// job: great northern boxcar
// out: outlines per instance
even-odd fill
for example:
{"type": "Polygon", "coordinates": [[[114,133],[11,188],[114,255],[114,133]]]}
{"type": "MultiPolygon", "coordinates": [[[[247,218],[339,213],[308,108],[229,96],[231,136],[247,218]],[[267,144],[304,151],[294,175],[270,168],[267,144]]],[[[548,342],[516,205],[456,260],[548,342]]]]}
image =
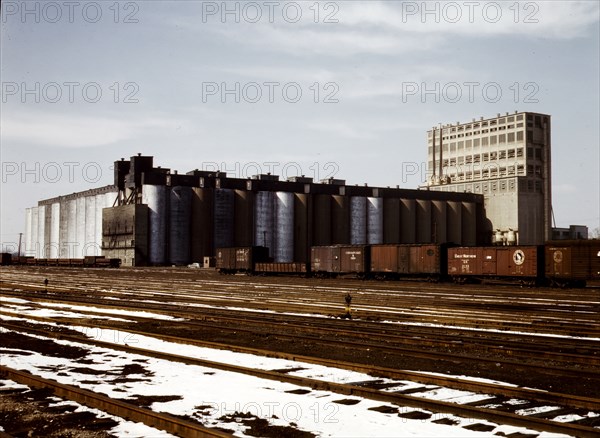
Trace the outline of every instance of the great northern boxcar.
{"type": "Polygon", "coordinates": [[[560,241],[547,243],[545,247],[545,275],[551,284],[561,286],[585,286],[587,280],[600,280],[600,240],[578,240],[576,241],[560,241]]]}
{"type": "Polygon", "coordinates": [[[538,284],[542,282],[544,273],[543,258],[543,246],[497,246],[495,247],[457,247],[448,249],[448,275],[454,279],[460,281],[471,279],[499,278],[517,280],[523,283],[532,284],[538,284]]]}

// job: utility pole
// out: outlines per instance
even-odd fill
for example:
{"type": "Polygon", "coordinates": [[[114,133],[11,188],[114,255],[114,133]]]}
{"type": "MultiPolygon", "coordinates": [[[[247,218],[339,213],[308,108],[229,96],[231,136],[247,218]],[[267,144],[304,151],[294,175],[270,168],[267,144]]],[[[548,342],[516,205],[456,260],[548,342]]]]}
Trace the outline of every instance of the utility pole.
{"type": "Polygon", "coordinates": [[[23,233],[19,233],[19,239],[18,250],[18,254],[17,254],[19,258],[21,255],[21,242],[23,233]]]}

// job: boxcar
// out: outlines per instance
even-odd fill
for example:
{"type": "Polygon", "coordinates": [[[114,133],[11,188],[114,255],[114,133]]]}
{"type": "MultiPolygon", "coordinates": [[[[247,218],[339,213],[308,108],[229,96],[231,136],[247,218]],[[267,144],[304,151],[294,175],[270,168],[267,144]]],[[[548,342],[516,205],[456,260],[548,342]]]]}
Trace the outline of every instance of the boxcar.
{"type": "Polygon", "coordinates": [[[448,249],[448,275],[456,280],[495,278],[508,279],[515,279],[528,284],[536,284],[542,281],[544,272],[543,261],[543,246],[498,246],[496,247],[460,247],[448,249]]]}
{"type": "Polygon", "coordinates": [[[551,284],[561,286],[585,286],[587,280],[596,280],[600,279],[600,240],[580,240],[576,241],[560,241],[547,243],[545,247],[545,275],[551,284]]]}
{"type": "Polygon", "coordinates": [[[292,262],[288,263],[276,262],[259,262],[255,264],[255,273],[260,274],[307,274],[307,268],[305,263],[292,262]]]}
{"type": "Polygon", "coordinates": [[[400,244],[394,244],[390,245],[371,245],[371,260],[370,269],[372,274],[378,277],[383,277],[396,278],[402,276],[412,276],[434,278],[439,278],[445,274],[447,269],[447,254],[445,246],[433,244],[414,245],[400,244]]]}
{"type": "Polygon", "coordinates": [[[364,245],[335,245],[331,246],[315,246],[311,248],[311,272],[315,274],[326,274],[332,276],[340,274],[356,274],[363,275],[369,272],[370,264],[370,246],[364,245]]]}
{"type": "Polygon", "coordinates": [[[216,253],[216,267],[220,272],[225,273],[245,272],[250,273],[254,272],[255,266],[256,263],[268,261],[268,248],[260,246],[252,246],[250,247],[239,247],[217,248],[216,253]]]}
{"type": "Polygon", "coordinates": [[[1,256],[0,265],[11,265],[12,263],[12,254],[8,253],[1,253],[1,256]]]}

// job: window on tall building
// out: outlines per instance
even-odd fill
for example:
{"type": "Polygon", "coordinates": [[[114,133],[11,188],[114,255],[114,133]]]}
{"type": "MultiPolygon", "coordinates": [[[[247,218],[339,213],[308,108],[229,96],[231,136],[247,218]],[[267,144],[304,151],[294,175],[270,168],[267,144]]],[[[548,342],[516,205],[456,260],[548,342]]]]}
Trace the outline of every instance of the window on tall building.
{"type": "Polygon", "coordinates": [[[510,122],[514,122],[515,119],[514,116],[511,116],[507,118],[507,121],[510,122]]]}
{"type": "Polygon", "coordinates": [[[444,146],[442,147],[443,151],[444,152],[448,152],[448,145],[447,143],[442,145],[444,146]]]}
{"type": "Polygon", "coordinates": [[[493,192],[497,192],[498,186],[497,182],[492,182],[491,185],[491,191],[493,192]]]}
{"type": "Polygon", "coordinates": [[[499,118],[499,122],[500,124],[504,124],[506,123],[506,119],[505,118],[501,118],[500,120],[499,118]]]}
{"type": "Polygon", "coordinates": [[[502,150],[504,151],[500,151],[498,157],[500,159],[505,159],[506,157],[506,151],[502,150]]]}
{"type": "Polygon", "coordinates": [[[490,136],[490,145],[494,145],[497,144],[497,136],[493,135],[494,136],[490,136]]]}
{"type": "Polygon", "coordinates": [[[515,150],[513,149],[511,149],[507,151],[507,158],[514,158],[515,156],[515,150]]]}
{"type": "Polygon", "coordinates": [[[535,126],[536,128],[540,128],[542,127],[541,120],[541,116],[535,116],[535,126]]]}
{"type": "Polygon", "coordinates": [[[506,134],[502,134],[500,135],[499,136],[499,143],[506,143],[506,134]]]}
{"type": "Polygon", "coordinates": [[[480,156],[479,154],[475,154],[473,157],[473,162],[475,163],[479,163],[480,161],[480,156]]]}
{"type": "Polygon", "coordinates": [[[467,155],[466,157],[465,155],[465,163],[467,164],[471,164],[472,162],[472,157],[471,155],[467,155]]]}
{"type": "Polygon", "coordinates": [[[522,141],[523,139],[523,131],[519,131],[515,134],[517,134],[517,141],[522,141]]]}
{"type": "Polygon", "coordinates": [[[489,138],[487,137],[483,137],[481,140],[481,145],[484,146],[488,146],[488,144],[489,138]]]}
{"type": "Polygon", "coordinates": [[[520,175],[525,175],[525,169],[524,165],[517,165],[517,173],[520,175]]]}
{"type": "Polygon", "coordinates": [[[517,123],[517,128],[521,128],[525,125],[523,123],[517,123]]]}
{"type": "Polygon", "coordinates": [[[527,158],[529,159],[533,159],[534,155],[534,152],[532,147],[528,147],[527,150],[527,158]]]}
{"type": "Polygon", "coordinates": [[[464,158],[465,157],[461,156],[459,158],[458,156],[458,161],[457,161],[459,165],[465,164],[464,163],[464,158]]]}
{"type": "Polygon", "coordinates": [[[536,148],[535,151],[535,158],[541,160],[542,158],[542,153],[541,148],[536,148]]]}
{"type": "Polygon", "coordinates": [[[527,141],[528,143],[532,143],[533,141],[533,131],[529,130],[527,132],[527,141]]]}
{"type": "Polygon", "coordinates": [[[527,174],[531,176],[532,175],[534,174],[534,166],[532,165],[528,165],[527,168],[527,174]]]}
{"type": "MultiPolygon", "coordinates": [[[[480,145],[480,139],[478,138],[474,139],[473,140],[473,146],[475,147],[479,147],[480,145]]],[[[468,149],[470,148],[470,144],[468,142],[466,146],[467,148],[468,149]]]]}
{"type": "Polygon", "coordinates": [[[531,114],[527,114],[527,120],[529,121],[533,121],[533,115],[531,114]]]}
{"type": "Polygon", "coordinates": [[[510,176],[514,176],[515,174],[515,166],[509,166],[508,169],[508,175],[510,176]]]}
{"type": "Polygon", "coordinates": [[[464,145],[464,141],[459,141],[457,145],[458,149],[463,149],[464,145]]]}
{"type": "MultiPolygon", "coordinates": [[[[470,149],[472,144],[473,140],[466,140],[465,145],[466,147],[470,149]]],[[[461,143],[460,145],[459,143],[459,149],[463,148],[462,147],[461,143]]]]}
{"type": "Polygon", "coordinates": [[[506,182],[507,181],[501,181],[500,184],[500,190],[501,192],[505,192],[507,187],[506,182]]]}
{"type": "Polygon", "coordinates": [[[509,143],[511,143],[515,141],[515,133],[508,133],[508,135],[507,139],[509,143]]]}
{"type": "Polygon", "coordinates": [[[542,186],[541,181],[535,181],[535,191],[538,192],[542,192],[542,186]]]}
{"type": "Polygon", "coordinates": [[[456,152],[456,142],[452,142],[451,144],[450,142],[450,152],[456,152]]]}
{"type": "Polygon", "coordinates": [[[508,187],[509,191],[515,192],[516,184],[514,179],[510,179],[508,183],[508,187]]]}
{"type": "Polygon", "coordinates": [[[516,117],[517,121],[519,120],[523,120],[523,114],[518,114],[516,117]]]}
{"type": "Polygon", "coordinates": [[[485,162],[489,161],[489,153],[482,153],[482,160],[485,162]]]}

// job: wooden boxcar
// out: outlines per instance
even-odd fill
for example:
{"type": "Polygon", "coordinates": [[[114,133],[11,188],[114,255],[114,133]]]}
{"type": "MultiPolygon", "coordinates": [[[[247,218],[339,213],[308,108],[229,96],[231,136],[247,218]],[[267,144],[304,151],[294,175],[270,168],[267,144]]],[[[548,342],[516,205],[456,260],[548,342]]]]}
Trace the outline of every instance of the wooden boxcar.
{"type": "Polygon", "coordinates": [[[438,278],[445,275],[447,267],[447,254],[445,246],[433,244],[394,244],[390,245],[371,245],[371,261],[370,270],[373,275],[378,276],[394,278],[402,276],[413,276],[434,277],[438,278]]]}
{"type": "Polygon", "coordinates": [[[525,283],[541,283],[544,274],[543,257],[543,246],[496,246],[494,247],[460,247],[448,249],[448,275],[456,280],[463,280],[471,278],[496,278],[517,279],[525,283]]]}
{"type": "Polygon", "coordinates": [[[276,262],[259,262],[255,264],[255,273],[260,274],[307,274],[307,267],[305,263],[292,262],[288,263],[276,262]]]}
{"type": "Polygon", "coordinates": [[[311,272],[315,274],[326,274],[334,276],[340,274],[367,274],[370,267],[370,246],[364,245],[334,245],[332,246],[313,246],[311,249],[311,272]]]}
{"type": "Polygon", "coordinates": [[[11,265],[12,263],[12,254],[2,252],[4,253],[1,253],[0,265],[11,265]]]}
{"type": "Polygon", "coordinates": [[[575,241],[559,241],[547,243],[545,247],[545,275],[549,282],[554,285],[565,286],[585,286],[587,280],[600,280],[600,240],[579,240],[575,241]]]}
{"type": "Polygon", "coordinates": [[[216,267],[220,272],[225,273],[246,272],[250,273],[254,272],[255,264],[268,261],[268,248],[260,246],[253,246],[249,247],[239,247],[217,248],[216,253],[216,267]]]}

